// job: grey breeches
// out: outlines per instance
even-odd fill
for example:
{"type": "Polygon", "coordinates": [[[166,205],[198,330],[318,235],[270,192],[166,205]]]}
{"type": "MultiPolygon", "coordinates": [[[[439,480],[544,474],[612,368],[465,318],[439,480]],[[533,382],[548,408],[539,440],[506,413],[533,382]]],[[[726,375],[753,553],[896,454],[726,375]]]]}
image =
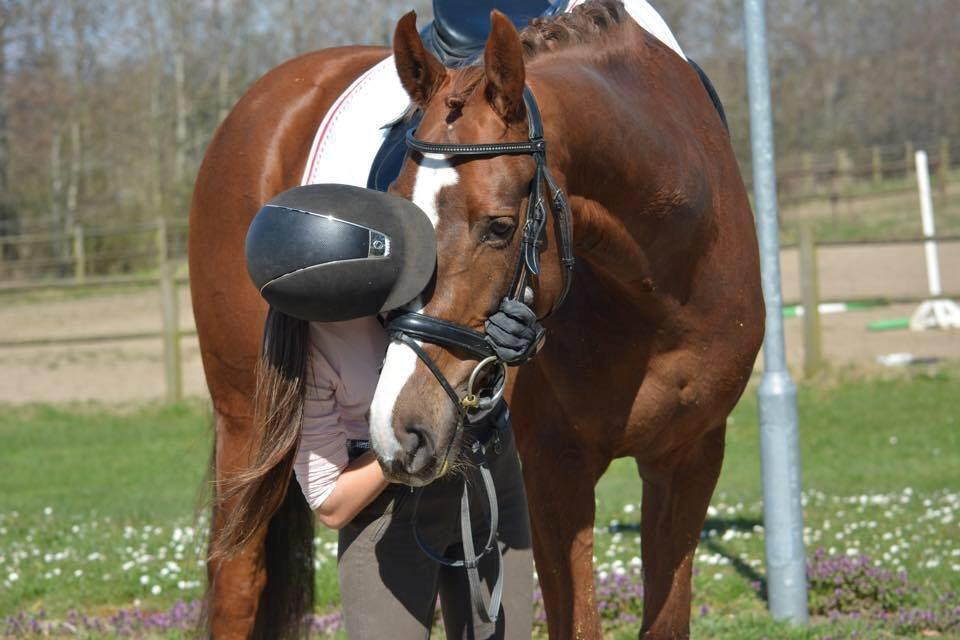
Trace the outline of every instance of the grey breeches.
{"type": "MultiPolygon", "coordinates": [[[[393,484],[339,533],[338,572],[347,633],[352,640],[394,638],[401,640],[429,638],[438,594],[447,638],[468,640],[494,638],[530,639],[532,624],[533,567],[527,506],[519,461],[511,433],[507,431],[501,454],[491,456],[489,464],[495,482],[500,508],[499,540],[504,551],[505,588],[500,616],[496,625],[481,622],[472,608],[465,569],[442,567],[422,554],[412,534],[413,496],[409,487],[393,484]]],[[[436,481],[423,490],[417,520],[421,539],[435,550],[445,550],[447,556],[461,557],[459,513],[463,478],[459,475],[436,481]]],[[[485,497],[478,474],[468,473],[475,538],[480,549],[488,532],[485,497]]],[[[495,560],[490,554],[481,561],[481,573],[487,594],[495,577],[495,560]]]]}

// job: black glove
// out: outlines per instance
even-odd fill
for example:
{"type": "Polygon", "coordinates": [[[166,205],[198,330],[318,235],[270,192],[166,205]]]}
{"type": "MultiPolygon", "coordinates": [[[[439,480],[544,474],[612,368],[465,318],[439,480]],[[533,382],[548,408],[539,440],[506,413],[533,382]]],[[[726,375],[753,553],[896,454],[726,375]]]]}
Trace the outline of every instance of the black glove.
{"type": "Polygon", "coordinates": [[[491,346],[498,358],[509,365],[521,364],[529,360],[541,348],[545,335],[545,329],[540,325],[534,312],[522,302],[505,298],[502,302],[499,310],[485,322],[486,342],[491,346]]]}

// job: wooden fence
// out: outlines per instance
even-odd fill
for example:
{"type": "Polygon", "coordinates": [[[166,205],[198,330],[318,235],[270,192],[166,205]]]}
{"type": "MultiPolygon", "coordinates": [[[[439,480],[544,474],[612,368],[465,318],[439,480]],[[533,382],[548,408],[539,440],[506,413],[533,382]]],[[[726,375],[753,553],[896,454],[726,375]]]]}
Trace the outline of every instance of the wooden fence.
{"type": "Polygon", "coordinates": [[[159,267],[168,260],[185,257],[187,221],[159,219],[148,222],[94,226],[75,225],[68,231],[28,233],[12,235],[0,235],[0,282],[4,281],[33,286],[44,280],[59,281],[68,278],[81,283],[93,276],[111,276],[137,274],[159,267]]]}
{"type": "MultiPolygon", "coordinates": [[[[943,137],[922,146],[908,140],[904,144],[853,148],[838,148],[829,153],[805,153],[795,156],[778,159],[777,186],[780,206],[788,206],[819,198],[839,200],[861,196],[864,190],[877,187],[884,183],[905,181],[902,191],[915,190],[913,182],[915,166],[914,153],[916,149],[927,149],[930,159],[930,166],[937,186],[943,195],[947,192],[951,171],[959,164],[953,155],[958,147],[949,138],[943,137]]],[[[752,176],[749,164],[744,162],[742,170],[749,189],[752,176]]]]}
{"type": "MultiPolygon", "coordinates": [[[[0,340],[0,348],[37,347],[57,345],[78,345],[117,341],[149,339],[162,339],[166,400],[174,402],[182,398],[183,392],[181,352],[181,338],[185,335],[195,335],[195,330],[182,330],[179,325],[178,288],[189,283],[187,278],[174,275],[182,262],[175,260],[164,260],[159,266],[157,275],[92,277],[81,280],[75,278],[37,283],[0,283],[0,294],[51,289],[104,288],[136,285],[156,288],[161,302],[162,314],[162,330],[65,337],[61,336],[11,340],[0,340]]],[[[888,240],[840,241],[816,241],[810,224],[800,226],[799,243],[783,245],[784,251],[797,251],[799,287],[799,301],[803,306],[803,371],[806,376],[812,376],[822,369],[825,360],[822,350],[822,338],[819,306],[822,301],[818,251],[860,247],[874,249],[896,245],[921,245],[929,239],[921,237],[888,240]]],[[[915,295],[894,294],[886,297],[890,302],[920,302],[929,296],[918,291],[915,295]]],[[[933,239],[943,244],[960,242],[960,235],[942,235],[933,239]]],[[[857,302],[862,300],[850,299],[838,300],[828,295],[830,301],[857,302]]],[[[866,299],[876,301],[879,297],[872,292],[866,299]]],[[[950,297],[960,296],[960,291],[953,291],[950,297]]]]}
{"type": "MultiPolygon", "coordinates": [[[[161,219],[149,225],[140,225],[111,230],[99,229],[89,233],[76,226],[71,236],[71,250],[67,256],[72,272],[71,276],[42,280],[17,280],[0,282],[0,295],[43,290],[65,290],[83,288],[103,288],[123,286],[148,286],[157,288],[161,302],[162,330],[158,332],[134,332],[81,336],[61,336],[14,340],[0,340],[0,348],[32,347],[54,345],[92,344],[102,342],[162,338],[166,399],[171,402],[179,401],[183,396],[183,382],[180,340],[183,335],[196,332],[182,330],[179,326],[179,309],[178,288],[188,282],[186,277],[177,277],[178,268],[183,264],[182,258],[171,256],[169,224],[161,219]],[[157,275],[128,274],[97,276],[88,274],[88,256],[86,245],[88,238],[108,236],[111,232],[116,235],[149,232],[154,236],[153,251],[145,253],[139,248],[125,255],[148,256],[157,275]]],[[[63,241],[65,234],[35,234],[27,236],[0,238],[0,246],[30,246],[40,242],[55,243],[63,241]]],[[[57,257],[55,264],[64,265],[64,259],[57,257]]],[[[9,255],[0,250],[0,255],[9,255]]]]}
{"type": "MultiPolygon", "coordinates": [[[[158,288],[162,309],[162,330],[86,336],[37,338],[22,340],[0,340],[0,348],[30,347],[162,338],[167,400],[177,401],[183,394],[180,338],[188,333],[178,327],[178,288],[188,280],[175,276],[186,255],[187,220],[156,220],[151,222],[90,227],[76,226],[68,232],[47,232],[0,236],[0,295],[49,289],[98,288],[139,285],[158,288]]],[[[899,179],[904,185],[886,185],[873,195],[915,192],[913,154],[915,145],[907,141],[902,147],[873,147],[867,152],[862,149],[852,152],[840,148],[829,156],[806,154],[795,161],[782,161],[778,179],[782,205],[788,205],[828,196],[832,201],[870,196],[861,187],[899,179]]],[[[804,308],[816,310],[820,296],[817,284],[817,248],[839,244],[815,240],[809,226],[802,225],[799,236],[800,294],[804,308]]],[[[953,163],[951,142],[944,137],[930,156],[941,196],[945,199],[953,163]]],[[[819,313],[805,314],[805,353],[809,354],[805,369],[812,374],[821,364],[819,313]]],[[[865,240],[854,244],[920,243],[923,239],[903,238],[891,240],[865,240]]],[[[946,242],[960,237],[942,237],[946,242]]],[[[749,179],[749,167],[744,174],[749,179]]]]}

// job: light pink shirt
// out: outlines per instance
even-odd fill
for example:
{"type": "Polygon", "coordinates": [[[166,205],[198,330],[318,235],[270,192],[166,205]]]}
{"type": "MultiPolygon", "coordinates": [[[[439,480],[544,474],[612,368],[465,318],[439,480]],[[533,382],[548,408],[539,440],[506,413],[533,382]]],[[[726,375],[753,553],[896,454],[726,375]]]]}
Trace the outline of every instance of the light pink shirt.
{"type": "Polygon", "coordinates": [[[296,456],[294,469],[298,481],[310,507],[317,510],[334,489],[337,479],[349,462],[346,445],[347,439],[369,439],[368,413],[379,376],[379,371],[388,342],[386,332],[374,316],[334,323],[311,322],[301,441],[296,456]]]}

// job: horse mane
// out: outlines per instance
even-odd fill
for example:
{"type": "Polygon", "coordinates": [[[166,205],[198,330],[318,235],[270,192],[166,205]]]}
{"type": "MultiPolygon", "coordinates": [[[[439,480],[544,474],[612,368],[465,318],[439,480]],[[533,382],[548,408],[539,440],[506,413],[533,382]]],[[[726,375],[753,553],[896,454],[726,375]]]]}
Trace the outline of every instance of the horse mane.
{"type": "Polygon", "coordinates": [[[621,0],[591,0],[576,7],[572,11],[554,16],[533,19],[520,33],[525,60],[529,60],[544,53],[554,52],[574,45],[597,42],[605,39],[630,17],[621,0]]]}

